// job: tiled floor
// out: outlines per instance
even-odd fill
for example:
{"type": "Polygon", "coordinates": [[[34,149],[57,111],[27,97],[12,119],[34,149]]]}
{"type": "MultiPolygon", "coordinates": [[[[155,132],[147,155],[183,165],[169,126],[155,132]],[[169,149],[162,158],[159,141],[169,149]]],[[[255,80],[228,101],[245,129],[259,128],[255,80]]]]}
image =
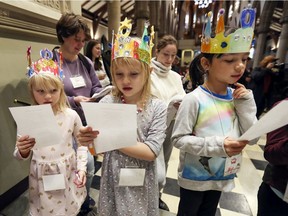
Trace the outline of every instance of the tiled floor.
{"type": "MultiPolygon", "coordinates": [[[[216,216],[257,216],[257,194],[258,188],[261,183],[261,179],[263,174],[263,171],[267,163],[263,157],[263,148],[265,144],[265,135],[259,139],[256,145],[248,146],[244,149],[241,169],[235,180],[236,186],[230,193],[222,193],[216,216]]],[[[179,188],[177,184],[177,179],[178,157],[179,153],[178,149],[174,148],[169,164],[167,175],[167,183],[163,191],[162,200],[166,202],[170,209],[170,212],[159,211],[161,216],[171,216],[176,215],[179,199],[179,188]]],[[[27,196],[27,192],[26,192],[5,209],[1,213],[6,216],[26,216],[28,204],[27,196]]],[[[91,196],[97,201],[98,199],[98,194],[100,178],[102,157],[97,158],[97,171],[92,182],[91,196]]],[[[92,216],[93,214],[88,215],[92,216]]]]}

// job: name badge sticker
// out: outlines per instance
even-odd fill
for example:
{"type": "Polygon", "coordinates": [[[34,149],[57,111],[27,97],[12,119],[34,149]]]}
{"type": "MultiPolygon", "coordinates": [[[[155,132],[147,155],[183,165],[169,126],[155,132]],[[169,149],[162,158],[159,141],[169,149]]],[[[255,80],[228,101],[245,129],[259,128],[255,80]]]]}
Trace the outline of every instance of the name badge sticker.
{"type": "Polygon", "coordinates": [[[84,78],[81,76],[74,76],[76,77],[71,77],[70,79],[73,86],[75,88],[85,87],[86,86],[84,78]]]}
{"type": "Polygon", "coordinates": [[[239,155],[235,155],[229,158],[226,158],[224,172],[224,176],[225,176],[237,173],[240,169],[241,162],[242,158],[241,154],[237,154],[239,155]]]}
{"type": "Polygon", "coordinates": [[[144,185],[145,173],[145,169],[143,168],[123,168],[120,170],[119,185],[120,186],[142,186],[144,185]]]}
{"type": "Polygon", "coordinates": [[[65,182],[64,175],[62,174],[56,174],[54,175],[44,175],[42,176],[44,188],[44,191],[48,191],[57,190],[65,189],[65,182]]]}

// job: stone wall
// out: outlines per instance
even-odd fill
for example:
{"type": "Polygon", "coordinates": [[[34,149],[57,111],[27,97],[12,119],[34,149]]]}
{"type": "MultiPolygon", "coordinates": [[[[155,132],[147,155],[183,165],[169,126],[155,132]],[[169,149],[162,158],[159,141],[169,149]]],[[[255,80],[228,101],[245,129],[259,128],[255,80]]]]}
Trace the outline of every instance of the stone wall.
{"type": "MultiPolygon", "coordinates": [[[[16,198],[21,193],[27,189],[27,179],[29,167],[29,161],[17,161],[13,156],[13,152],[15,147],[16,137],[16,125],[10,113],[8,108],[14,106],[24,106],[21,102],[30,103],[30,97],[27,88],[27,79],[25,75],[27,70],[26,51],[28,46],[32,46],[32,60],[37,60],[39,57],[39,50],[46,47],[50,49],[54,47],[57,43],[57,39],[55,31],[55,24],[61,15],[62,11],[69,11],[71,7],[70,2],[60,1],[44,0],[32,1],[9,1],[0,0],[0,93],[0,184],[0,210],[16,198]],[[21,103],[14,103],[16,98],[21,103]]],[[[81,3],[79,11],[81,12],[81,3]]]]}

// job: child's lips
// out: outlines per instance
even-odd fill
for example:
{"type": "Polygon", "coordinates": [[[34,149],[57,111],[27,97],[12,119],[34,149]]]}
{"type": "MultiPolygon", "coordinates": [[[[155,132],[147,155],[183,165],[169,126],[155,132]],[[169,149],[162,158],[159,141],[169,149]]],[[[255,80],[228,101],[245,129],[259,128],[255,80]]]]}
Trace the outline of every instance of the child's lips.
{"type": "Polygon", "coordinates": [[[123,90],[126,91],[132,90],[132,88],[130,87],[124,87],[123,90]]]}
{"type": "Polygon", "coordinates": [[[240,79],[241,77],[241,75],[232,75],[232,78],[235,78],[240,79]]]}

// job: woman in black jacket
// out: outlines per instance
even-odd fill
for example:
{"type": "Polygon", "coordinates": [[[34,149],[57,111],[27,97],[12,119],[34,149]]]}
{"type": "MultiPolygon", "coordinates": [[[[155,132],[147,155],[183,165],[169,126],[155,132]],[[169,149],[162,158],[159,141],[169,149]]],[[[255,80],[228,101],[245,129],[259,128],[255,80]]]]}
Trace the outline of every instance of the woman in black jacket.
{"type": "Polygon", "coordinates": [[[251,76],[252,80],[254,83],[253,93],[257,108],[257,113],[256,115],[258,119],[265,109],[265,108],[270,109],[275,102],[272,98],[274,93],[273,87],[273,83],[275,79],[277,79],[278,73],[280,71],[275,69],[275,64],[277,59],[274,55],[271,55],[267,56],[260,62],[259,67],[257,67],[252,71],[251,76]]]}

